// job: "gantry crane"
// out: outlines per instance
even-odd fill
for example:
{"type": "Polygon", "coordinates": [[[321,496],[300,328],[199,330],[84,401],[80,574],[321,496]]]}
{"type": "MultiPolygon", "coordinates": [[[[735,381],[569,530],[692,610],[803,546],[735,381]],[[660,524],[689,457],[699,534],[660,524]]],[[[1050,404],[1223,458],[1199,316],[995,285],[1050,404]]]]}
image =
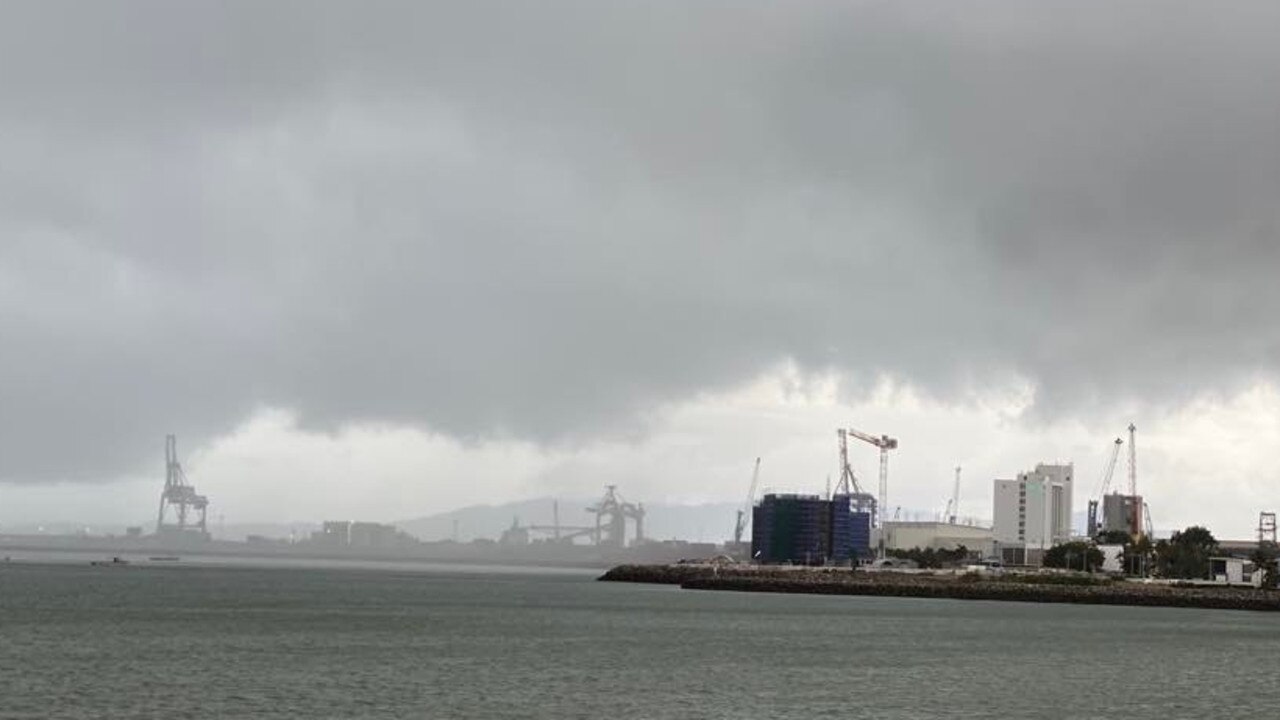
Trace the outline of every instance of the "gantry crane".
{"type": "Polygon", "coordinates": [[[736,523],[734,533],[734,540],[735,544],[741,544],[743,535],[752,510],[759,477],[759,472],[761,459],[757,457],[755,463],[748,494],[744,507],[738,510],[736,523]]]}
{"type": "Polygon", "coordinates": [[[1120,438],[1116,438],[1113,443],[1111,452],[1100,481],[1097,499],[1089,499],[1088,504],[1088,516],[1087,521],[1088,533],[1090,537],[1096,537],[1099,531],[1098,520],[1098,509],[1099,501],[1103,499],[1108,491],[1117,465],[1119,452],[1124,441],[1120,438]]]}
{"type": "Polygon", "coordinates": [[[187,478],[178,459],[176,448],[176,436],[170,434],[166,437],[165,454],[166,477],[160,500],[156,528],[157,535],[168,533],[191,534],[200,538],[208,538],[206,519],[208,500],[205,496],[198,494],[187,478]],[[166,510],[170,507],[174,508],[175,522],[166,522],[166,510]]]}
{"type": "MultiPolygon", "coordinates": [[[[879,490],[877,502],[877,509],[887,508],[888,451],[898,447],[898,440],[885,435],[876,436],[853,429],[849,429],[840,431],[879,448],[880,454],[879,483],[879,490]]],[[[882,560],[884,556],[884,535],[883,522],[881,526],[880,538],[878,544],[878,555],[882,560]]]]}
{"type": "Polygon", "coordinates": [[[635,504],[624,501],[616,489],[617,485],[608,485],[604,496],[601,501],[587,508],[588,512],[595,514],[596,518],[594,533],[594,541],[597,546],[626,547],[626,519],[632,519],[635,525],[635,546],[644,542],[643,522],[645,515],[645,510],[642,504],[635,504]]]}

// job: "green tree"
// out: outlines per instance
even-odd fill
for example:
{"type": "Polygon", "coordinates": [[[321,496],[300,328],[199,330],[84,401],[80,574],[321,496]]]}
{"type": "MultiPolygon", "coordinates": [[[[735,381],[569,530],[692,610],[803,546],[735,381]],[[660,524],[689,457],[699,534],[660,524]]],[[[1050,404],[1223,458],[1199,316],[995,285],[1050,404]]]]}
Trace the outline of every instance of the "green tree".
{"type": "Polygon", "coordinates": [[[1042,564],[1046,567],[1092,571],[1099,569],[1104,561],[1103,553],[1092,543],[1080,541],[1073,541],[1053,546],[1044,553],[1042,564]]]}
{"type": "Polygon", "coordinates": [[[1280,556],[1280,550],[1275,543],[1264,541],[1255,549],[1250,558],[1256,567],[1255,571],[1264,571],[1262,587],[1269,589],[1276,589],[1278,577],[1277,566],[1277,560],[1280,556]]]}
{"type": "Polygon", "coordinates": [[[1138,536],[1137,540],[1125,546],[1122,557],[1122,566],[1127,574],[1134,575],[1144,575],[1152,563],[1154,547],[1151,540],[1146,534],[1138,536]]]}
{"type": "Polygon", "coordinates": [[[1209,559],[1217,552],[1218,544],[1211,532],[1201,526],[1192,526],[1180,532],[1175,532],[1168,541],[1160,541],[1155,547],[1155,553],[1157,572],[1162,576],[1171,578],[1194,579],[1206,578],[1209,570],[1209,559]]]}
{"type": "Polygon", "coordinates": [[[1109,530],[1098,533],[1095,541],[1100,545],[1121,545],[1120,566],[1127,575],[1142,575],[1149,565],[1152,548],[1151,540],[1144,534],[1140,535],[1135,538],[1125,531],[1121,530],[1109,530]]]}
{"type": "Polygon", "coordinates": [[[1109,530],[1098,533],[1096,540],[1098,544],[1121,545],[1130,545],[1133,540],[1129,533],[1121,530],[1109,530]]]}
{"type": "Polygon", "coordinates": [[[964,563],[971,559],[973,553],[960,544],[956,549],[938,548],[918,548],[889,550],[888,554],[892,557],[915,561],[918,567],[924,569],[950,567],[964,563]]]}

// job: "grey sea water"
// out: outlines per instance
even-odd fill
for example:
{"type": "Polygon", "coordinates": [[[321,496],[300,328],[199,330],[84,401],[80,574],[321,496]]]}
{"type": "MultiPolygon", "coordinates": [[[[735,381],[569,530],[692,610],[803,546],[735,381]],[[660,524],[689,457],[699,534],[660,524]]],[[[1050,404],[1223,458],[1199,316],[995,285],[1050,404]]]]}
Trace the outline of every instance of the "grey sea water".
{"type": "Polygon", "coordinates": [[[667,587],[597,583],[592,573],[449,569],[374,569],[141,566],[96,568],[81,564],[0,564],[0,718],[821,718],[1229,718],[1276,711],[1280,698],[1274,678],[1280,644],[1280,617],[1240,612],[696,592],[667,587]]]}

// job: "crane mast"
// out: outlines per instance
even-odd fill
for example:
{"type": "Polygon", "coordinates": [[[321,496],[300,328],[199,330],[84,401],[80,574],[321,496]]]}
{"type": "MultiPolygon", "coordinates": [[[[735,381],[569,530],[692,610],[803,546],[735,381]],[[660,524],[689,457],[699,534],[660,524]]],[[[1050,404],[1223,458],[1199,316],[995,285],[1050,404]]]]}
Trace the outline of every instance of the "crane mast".
{"type": "MultiPolygon", "coordinates": [[[[840,431],[843,451],[845,433],[874,446],[880,450],[879,482],[879,490],[877,502],[877,518],[881,519],[887,505],[888,450],[898,448],[898,440],[885,435],[876,436],[853,429],[840,431]]],[[[884,559],[884,535],[883,520],[880,521],[881,531],[878,546],[878,554],[880,558],[884,559]]],[[[841,460],[847,460],[847,453],[842,453],[846,456],[841,460]]]]}
{"type": "Polygon", "coordinates": [[[757,457],[755,463],[749,490],[744,508],[738,510],[734,534],[734,540],[735,544],[741,544],[748,519],[751,513],[759,477],[759,471],[761,459],[757,457]]]}
{"type": "Polygon", "coordinates": [[[1136,426],[1131,423],[1129,427],[1129,446],[1128,465],[1129,495],[1136,498],[1137,496],[1137,472],[1136,449],[1136,426]]]}
{"type": "Polygon", "coordinates": [[[1111,482],[1118,462],[1118,455],[1123,442],[1122,438],[1116,438],[1109,459],[1108,463],[1105,468],[1103,477],[1101,481],[1101,489],[1098,497],[1105,496],[1110,487],[1111,482]]]}
{"type": "Polygon", "coordinates": [[[961,467],[957,466],[955,469],[955,477],[952,496],[948,501],[947,509],[944,515],[948,523],[953,525],[957,523],[958,505],[958,497],[960,489],[961,467]]]}
{"type": "Polygon", "coordinates": [[[836,494],[856,495],[863,492],[852,469],[848,459],[848,431],[844,429],[837,429],[841,469],[841,477],[836,487],[836,494]]]}
{"type": "Polygon", "coordinates": [[[1132,505],[1132,515],[1130,519],[1130,534],[1135,538],[1141,536],[1145,529],[1142,516],[1145,512],[1145,504],[1139,502],[1139,497],[1137,487],[1136,429],[1132,422],[1129,427],[1129,494],[1132,505]]]}
{"type": "Polygon", "coordinates": [[[1100,481],[1097,498],[1089,500],[1087,522],[1089,537],[1096,537],[1099,531],[1098,514],[1099,501],[1103,499],[1109,489],[1118,461],[1118,456],[1124,441],[1120,438],[1116,438],[1114,442],[1100,481]]]}

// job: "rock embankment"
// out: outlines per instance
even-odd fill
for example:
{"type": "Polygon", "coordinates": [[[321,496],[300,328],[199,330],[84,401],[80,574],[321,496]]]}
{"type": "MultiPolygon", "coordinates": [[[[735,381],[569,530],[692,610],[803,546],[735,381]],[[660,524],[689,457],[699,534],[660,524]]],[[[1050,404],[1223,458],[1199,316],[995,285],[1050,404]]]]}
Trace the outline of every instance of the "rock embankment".
{"type": "Polygon", "coordinates": [[[598,579],[604,581],[682,585],[686,582],[707,575],[714,575],[716,569],[698,565],[620,565],[612,568],[598,579]]]}
{"type": "Polygon", "coordinates": [[[1198,587],[1118,581],[1093,580],[1083,577],[1006,574],[1002,576],[910,574],[829,569],[635,565],[616,566],[599,579],[606,581],[672,584],[688,589],[788,593],[935,598],[1053,603],[1069,603],[1271,611],[1280,610],[1280,592],[1250,588],[1198,587]]]}

